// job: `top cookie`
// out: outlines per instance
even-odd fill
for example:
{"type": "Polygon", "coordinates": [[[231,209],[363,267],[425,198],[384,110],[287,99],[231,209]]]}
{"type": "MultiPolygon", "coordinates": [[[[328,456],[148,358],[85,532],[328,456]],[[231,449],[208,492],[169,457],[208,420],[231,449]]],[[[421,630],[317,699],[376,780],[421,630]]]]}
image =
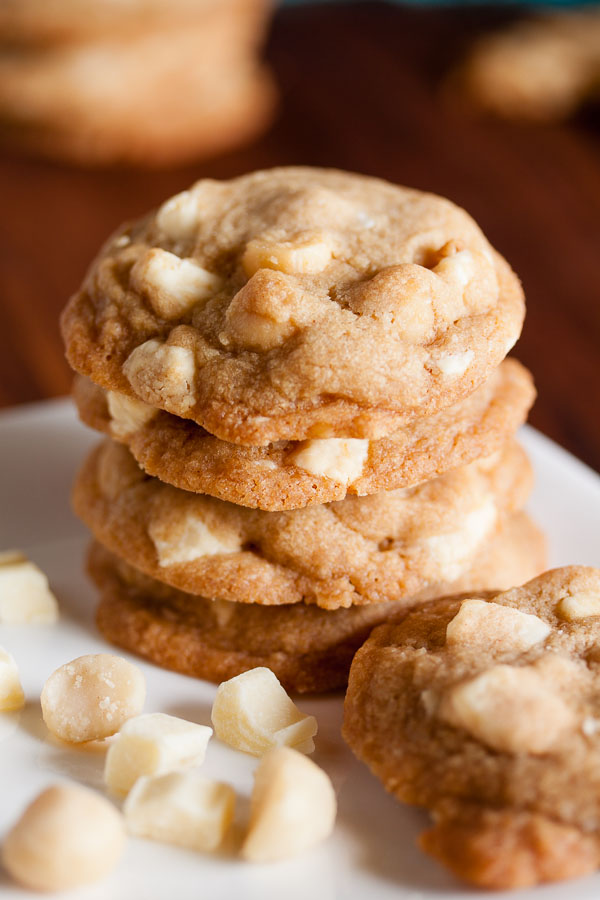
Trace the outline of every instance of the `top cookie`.
{"type": "Polygon", "coordinates": [[[464,878],[486,887],[516,887],[583,874],[600,864],[600,569],[569,567],[545,573],[522,587],[493,596],[437,600],[405,616],[400,622],[378,627],[353,660],[345,709],[344,734],[351,746],[399,799],[432,808],[436,825],[422,837],[422,846],[464,878]]]}
{"type": "MultiPolygon", "coordinates": [[[[0,4],[0,37],[3,41],[24,44],[50,43],[86,39],[135,31],[155,27],[167,28],[175,22],[197,19],[199,11],[218,10],[224,0],[157,0],[56,0],[3,0],[0,4]]],[[[256,5],[261,0],[247,0],[247,5],[256,5]]]]}
{"type": "Polygon", "coordinates": [[[70,364],[101,386],[133,396],[153,406],[194,421],[223,440],[260,447],[273,441],[333,437],[378,439],[415,418],[430,415],[471,393],[499,363],[520,335],[525,303],[518,279],[465,212],[444,199],[370,178],[331,170],[284,168],[250,174],[227,182],[203,181],[164,204],[157,212],[122,230],[108,242],[63,314],[62,326],[70,364]]]}

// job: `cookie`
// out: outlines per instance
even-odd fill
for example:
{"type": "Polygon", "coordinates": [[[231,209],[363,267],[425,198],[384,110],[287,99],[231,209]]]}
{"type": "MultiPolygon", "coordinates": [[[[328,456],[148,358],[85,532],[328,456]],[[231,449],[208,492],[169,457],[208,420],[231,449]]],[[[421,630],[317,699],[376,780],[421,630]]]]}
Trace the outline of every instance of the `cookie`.
{"type": "Polygon", "coordinates": [[[3,141],[88,165],[123,161],[146,165],[173,163],[220,151],[257,133],[271,119],[276,95],[269,72],[258,66],[248,49],[247,23],[232,14],[231,22],[226,15],[208,29],[202,19],[185,27],[143,32],[125,39],[122,35],[92,43],[60,46],[38,51],[6,51],[0,55],[0,117],[3,141]]]}
{"type": "Polygon", "coordinates": [[[132,36],[142,30],[167,30],[175,24],[193,24],[201,16],[206,21],[223,16],[223,11],[233,16],[247,15],[253,11],[263,13],[272,5],[262,0],[175,0],[112,0],[40,0],[3,0],[0,4],[0,38],[4,43],[31,46],[84,41],[118,34],[132,36]]]}
{"type": "MultiPolygon", "coordinates": [[[[218,683],[256,666],[268,666],[287,689],[299,692],[324,692],[345,686],[352,657],[374,626],[402,612],[414,599],[327,611],[303,603],[266,608],[257,604],[242,604],[211,600],[181,592],[143,575],[96,543],[89,552],[88,571],[102,593],[96,620],[100,630],[111,642],[167,668],[218,683]]],[[[545,542],[540,532],[524,513],[510,516],[506,525],[483,548],[472,569],[450,588],[457,591],[494,587],[525,580],[543,570],[545,563],[545,542]]]]}
{"type": "Polygon", "coordinates": [[[407,614],[400,622],[378,627],[353,659],[345,705],[344,736],[358,757],[366,762],[391,793],[404,802],[424,806],[433,812],[434,826],[421,837],[421,846],[465,880],[487,888],[515,888],[582,875],[597,868],[600,857],[600,570],[580,566],[553,570],[520,587],[493,596],[437,600],[407,614]]]}
{"type": "Polygon", "coordinates": [[[531,488],[532,472],[524,450],[512,442],[492,457],[476,461],[418,486],[289,511],[267,512],[237,506],[208,496],[182,491],[144,474],[126,448],[109,440],[91,452],[75,482],[73,497],[75,511],[101,543],[144,573],[182,590],[224,600],[271,605],[307,602],[329,609],[359,604],[396,600],[434,585],[439,595],[468,569],[486,539],[493,534],[505,514],[522,508],[531,488]]]}
{"type": "Polygon", "coordinates": [[[364,439],[387,436],[411,420],[428,416],[459,401],[486,380],[518,338],[524,314],[524,298],[518,279],[466,213],[445,199],[367,177],[324,169],[282,168],[249,174],[225,183],[205,179],[165,203],[158,211],[121,230],[105,246],[61,317],[63,334],[71,366],[106,389],[118,391],[197,423],[224,441],[261,446],[277,441],[335,437],[364,439]]]}
{"type": "Polygon", "coordinates": [[[370,441],[330,439],[301,442],[282,442],[264,447],[246,447],[219,440],[194,423],[153,408],[119,393],[104,391],[82,376],[76,377],[73,393],[80,417],[87,424],[126,444],[141,467],[148,473],[184,490],[205,493],[240,505],[272,511],[297,508],[342,499],[348,494],[364,495],[416,484],[498,450],[525,420],[535,395],[530,373],[515,360],[506,360],[480,388],[451,408],[415,422],[387,438],[370,441]]]}
{"type": "Polygon", "coordinates": [[[600,14],[597,8],[564,10],[531,20],[519,22],[502,31],[484,36],[475,45],[460,69],[452,78],[449,87],[454,94],[462,94],[477,106],[501,117],[545,121],[563,118],[575,110],[578,105],[591,94],[597,94],[600,74],[600,14]]]}

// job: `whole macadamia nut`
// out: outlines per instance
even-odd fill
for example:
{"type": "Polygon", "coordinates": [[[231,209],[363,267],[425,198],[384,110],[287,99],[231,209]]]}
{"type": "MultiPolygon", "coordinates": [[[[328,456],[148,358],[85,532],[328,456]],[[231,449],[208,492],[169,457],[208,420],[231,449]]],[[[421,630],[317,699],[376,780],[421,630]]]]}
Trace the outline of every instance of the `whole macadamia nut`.
{"type": "Polygon", "coordinates": [[[42,715],[49,730],[60,739],[74,743],[103,739],[116,733],[125,721],[141,712],[144,704],[146,691],[144,676],[139,668],[121,657],[103,653],[82,656],[58,668],[46,681],[41,696],[42,715]]]}
{"type": "Polygon", "coordinates": [[[123,851],[126,839],[122,816],[111,803],[95,792],[78,786],[56,786],[46,789],[34,799],[7,835],[2,848],[2,863],[15,880],[26,887],[42,891],[59,891],[94,882],[107,875],[115,866],[123,851]]]}

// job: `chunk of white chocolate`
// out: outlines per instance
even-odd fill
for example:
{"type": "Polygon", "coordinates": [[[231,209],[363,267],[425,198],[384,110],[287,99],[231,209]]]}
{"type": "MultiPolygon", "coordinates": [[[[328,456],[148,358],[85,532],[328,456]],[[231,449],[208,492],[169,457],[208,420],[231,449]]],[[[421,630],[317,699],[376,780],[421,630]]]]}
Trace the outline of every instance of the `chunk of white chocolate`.
{"type": "Polygon", "coordinates": [[[557,613],[565,620],[571,622],[575,622],[588,617],[600,616],[600,595],[587,592],[579,592],[563,598],[559,603],[557,607],[557,613]]]}
{"type": "Polygon", "coordinates": [[[345,439],[331,438],[329,439],[315,439],[305,442],[297,451],[290,455],[290,460],[296,465],[315,475],[327,477],[341,484],[348,485],[355,481],[361,476],[369,451],[369,439],[345,439]]]}
{"type": "Polygon", "coordinates": [[[156,214],[156,226],[169,238],[175,240],[183,240],[192,236],[198,224],[198,199],[193,192],[186,190],[174,196],[161,205],[156,214]]]}
{"type": "Polygon", "coordinates": [[[166,319],[175,319],[185,314],[199,303],[206,300],[219,290],[222,285],[221,278],[205,269],[192,259],[182,259],[174,254],[158,248],[153,248],[146,253],[136,262],[131,272],[131,286],[146,297],[157,315],[166,319]]]}
{"type": "Polygon", "coordinates": [[[473,678],[453,686],[443,697],[438,710],[439,717],[449,724],[464,729],[478,740],[500,752],[542,754],[550,750],[564,732],[576,725],[575,713],[553,690],[543,677],[534,668],[498,665],[473,678]]]}
{"type": "Polygon", "coordinates": [[[265,667],[257,667],[222,683],[218,688],[212,711],[212,722],[218,738],[235,748],[259,757],[271,748],[284,745],[297,748],[308,754],[314,750],[313,738],[317,731],[317,723],[314,717],[303,714],[294,704],[272,671],[265,667]]]}
{"type": "Polygon", "coordinates": [[[237,534],[223,530],[218,534],[213,531],[200,516],[190,513],[176,523],[175,531],[171,520],[162,518],[160,514],[149,523],[148,532],[154,544],[160,566],[164,567],[180,563],[186,563],[205,556],[234,553],[241,549],[241,542],[237,534]]]}
{"type": "Polygon", "coordinates": [[[537,616],[524,613],[517,609],[499,604],[478,599],[468,599],[463,601],[458,613],[449,623],[446,632],[446,643],[451,646],[467,645],[474,648],[505,651],[523,652],[544,641],[551,632],[551,627],[537,616]]]}
{"type": "Polygon", "coordinates": [[[497,521],[498,513],[495,500],[491,497],[465,515],[459,528],[452,531],[415,540],[413,547],[406,550],[408,555],[415,554],[419,556],[422,573],[433,578],[443,578],[447,580],[455,580],[461,576],[477,549],[491,532],[497,521]]]}
{"type": "Polygon", "coordinates": [[[476,272],[476,261],[473,253],[469,250],[465,249],[448,256],[443,257],[433,270],[437,274],[454,285],[459,289],[463,290],[472,279],[476,272]]]}
{"type": "Polygon", "coordinates": [[[41,696],[42,715],[49,730],[62,740],[74,743],[103,739],[116,733],[128,719],[139,714],[145,702],[146,688],[144,675],[138,667],[121,657],[110,654],[101,653],[82,656],[60,667],[51,674],[45,683],[41,696]]]}
{"type": "Polygon", "coordinates": [[[450,378],[462,376],[464,374],[474,358],[474,353],[471,349],[461,352],[442,355],[436,359],[436,365],[443,375],[450,378]]]}
{"type": "Polygon", "coordinates": [[[56,599],[49,588],[47,577],[37,566],[18,551],[6,551],[0,555],[0,624],[52,624],[58,619],[58,607],[56,599]]]}
{"type": "Polygon", "coordinates": [[[13,656],[8,652],[4,648],[0,647],[0,712],[12,711],[22,708],[25,702],[25,698],[19,675],[17,664],[13,656]]]}
{"type": "Polygon", "coordinates": [[[280,860],[296,855],[328,837],[333,829],[337,808],[335,794],[330,780],[326,773],[313,762],[298,752],[288,748],[277,748],[268,752],[262,759],[255,772],[255,782],[251,800],[251,811],[249,828],[241,850],[242,856],[247,860],[260,863],[280,860]]]}
{"type": "Polygon", "coordinates": [[[213,851],[219,847],[232,822],[235,804],[235,791],[225,783],[210,780],[194,772],[174,772],[153,777],[143,776],[138,779],[126,799],[123,809],[128,830],[132,834],[202,852],[213,851]]]}
{"type": "Polygon", "coordinates": [[[279,242],[260,238],[250,241],[246,247],[242,260],[243,268],[249,277],[262,268],[276,269],[288,274],[315,274],[325,269],[332,259],[332,249],[328,241],[322,236],[316,235],[311,237],[279,242]]]}
{"type": "Polygon", "coordinates": [[[143,775],[159,775],[199,765],[203,762],[212,731],[210,727],[196,724],[176,717],[160,713],[151,713],[129,719],[122,727],[115,741],[108,750],[104,775],[106,784],[114,794],[126,795],[138,778],[143,775]]]}
{"type": "Polygon", "coordinates": [[[145,425],[157,414],[158,410],[139,400],[115,391],[107,391],[107,403],[111,420],[110,424],[112,435],[118,439],[123,439],[132,434],[145,425]]]}
{"type": "Polygon", "coordinates": [[[162,343],[155,339],[150,339],[134,349],[123,365],[123,371],[136,394],[147,402],[168,410],[173,404],[182,406],[185,410],[190,409],[196,403],[195,386],[196,362],[194,353],[190,348],[162,343]]]}

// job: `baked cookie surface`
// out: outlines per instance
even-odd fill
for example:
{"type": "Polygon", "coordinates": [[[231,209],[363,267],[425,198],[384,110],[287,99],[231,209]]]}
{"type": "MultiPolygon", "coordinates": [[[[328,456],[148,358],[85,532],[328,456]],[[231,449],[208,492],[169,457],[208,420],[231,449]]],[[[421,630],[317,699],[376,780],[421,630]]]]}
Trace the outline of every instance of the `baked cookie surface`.
{"type": "Polygon", "coordinates": [[[421,846],[462,878],[488,888],[513,888],[572,877],[594,870],[600,861],[600,571],[580,566],[549,571],[523,586],[494,596],[436,600],[407,614],[401,621],[378,628],[354,657],[345,704],[344,736],[358,757],[365,761],[389,791],[404,802],[426,806],[433,812],[434,826],[421,837],[421,846]]]}
{"type": "Polygon", "coordinates": [[[386,436],[412,419],[433,414],[471,393],[499,364],[519,336],[525,309],[519,280],[465,212],[446,200],[375,179],[332,170],[284,168],[253,173],[227,182],[203,180],[109,240],[63,314],[62,325],[70,365],[96,383],[195,422],[225,441],[260,446],[279,440],[337,437],[364,439],[386,436]]]}
{"type": "Polygon", "coordinates": [[[305,442],[281,442],[263,447],[245,447],[220,440],[193,423],[114,392],[106,392],[82,376],[76,377],[73,394],[83,422],[126,444],[144,471],[184,490],[208,494],[236,504],[268,510],[290,509],[342,499],[348,494],[365,495],[420,483],[499,449],[524,421],[535,395],[530,373],[515,360],[505,360],[483,385],[461,402],[427,419],[417,420],[389,437],[376,440],[317,439],[305,442]]]}
{"type": "Polygon", "coordinates": [[[245,0],[231,0],[229,13],[199,15],[197,21],[129,34],[116,33],[97,41],[53,46],[35,50],[10,49],[0,53],[0,114],[3,141],[85,164],[99,164],[124,161],[145,165],[156,165],[210,154],[253,135],[266,125],[273,113],[276,92],[270,74],[254,60],[252,52],[261,24],[245,0]]]}
{"type": "Polygon", "coordinates": [[[118,34],[130,36],[146,30],[159,28],[165,30],[176,24],[194,24],[200,15],[207,20],[222,14],[238,14],[243,11],[259,11],[267,9],[271,4],[266,0],[3,0],[0,4],[0,40],[7,44],[26,45],[44,45],[109,37],[118,34]]]}
{"type": "Polygon", "coordinates": [[[541,122],[561,119],[570,114],[589,96],[597,95],[600,75],[600,12],[596,6],[564,9],[530,20],[519,21],[506,29],[486,35],[477,41],[460,69],[454,74],[449,86],[454,92],[460,92],[477,107],[500,116],[541,122]]]}
{"type": "MultiPolygon", "coordinates": [[[[364,641],[373,627],[399,614],[411,604],[411,597],[397,603],[381,603],[328,611],[302,603],[272,607],[211,600],[179,591],[144,575],[95,543],[88,558],[88,570],[102,593],[97,616],[98,626],[107,639],[162,666],[218,683],[250,668],[263,665],[271,668],[286,688],[300,692],[322,692],[345,686],[353,654],[364,641]]],[[[525,514],[519,513],[512,516],[485,546],[472,567],[450,590],[457,591],[496,587],[531,577],[543,569],[545,564],[545,542],[540,532],[525,514]]]]}
{"type": "Polygon", "coordinates": [[[415,487],[384,492],[361,498],[350,496],[338,502],[282,512],[267,512],[240,507],[208,496],[181,491],[143,473],[125,446],[107,440],[90,454],[76,480],[73,497],[75,511],[101,543],[144,573],[182,590],[224,600],[271,605],[307,602],[329,609],[397,599],[434,587],[437,595],[467,571],[486,539],[493,534],[506,514],[522,508],[531,489],[532,473],[525,453],[516,443],[510,443],[500,452],[415,487]]]}

